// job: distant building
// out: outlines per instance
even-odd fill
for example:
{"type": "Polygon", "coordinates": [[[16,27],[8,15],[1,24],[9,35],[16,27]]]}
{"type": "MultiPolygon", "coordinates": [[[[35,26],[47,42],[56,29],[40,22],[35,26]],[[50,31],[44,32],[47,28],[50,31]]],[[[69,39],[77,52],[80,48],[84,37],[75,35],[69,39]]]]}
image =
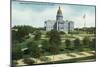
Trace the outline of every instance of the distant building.
{"type": "Polygon", "coordinates": [[[47,31],[49,31],[53,29],[58,31],[62,31],[67,32],[75,30],[74,29],[74,22],[72,21],[67,21],[69,20],[65,21],[64,22],[63,17],[62,12],[59,6],[58,12],[57,10],[56,20],[49,20],[45,21],[46,32],[47,31]]]}

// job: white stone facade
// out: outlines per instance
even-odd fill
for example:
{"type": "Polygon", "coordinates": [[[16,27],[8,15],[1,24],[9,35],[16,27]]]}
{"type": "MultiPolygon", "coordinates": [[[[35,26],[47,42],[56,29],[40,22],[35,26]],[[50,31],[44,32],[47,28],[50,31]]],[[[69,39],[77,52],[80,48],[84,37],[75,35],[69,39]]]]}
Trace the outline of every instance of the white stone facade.
{"type": "Polygon", "coordinates": [[[57,12],[56,20],[49,20],[45,21],[45,25],[46,31],[49,31],[53,29],[59,31],[70,32],[74,30],[74,22],[72,21],[67,21],[69,20],[65,21],[64,22],[63,17],[62,12],[60,8],[60,6],[57,12]]]}

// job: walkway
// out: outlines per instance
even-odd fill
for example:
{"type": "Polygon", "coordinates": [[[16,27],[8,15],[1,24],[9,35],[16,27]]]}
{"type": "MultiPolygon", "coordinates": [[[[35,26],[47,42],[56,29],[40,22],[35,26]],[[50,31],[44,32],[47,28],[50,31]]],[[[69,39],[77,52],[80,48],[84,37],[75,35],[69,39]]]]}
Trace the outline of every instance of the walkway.
{"type": "MultiPolygon", "coordinates": [[[[51,60],[49,61],[48,62],[58,61],[67,60],[68,59],[69,60],[70,59],[81,58],[85,57],[94,56],[95,55],[95,51],[90,51],[86,52],[82,52],[72,53],[68,53],[60,54],[56,55],[46,56],[47,57],[51,60]]],[[[31,58],[37,62],[35,64],[43,63],[47,63],[47,62],[39,60],[40,59],[31,58]]],[[[18,65],[27,65],[23,63],[21,58],[19,61],[18,59],[18,65]]]]}

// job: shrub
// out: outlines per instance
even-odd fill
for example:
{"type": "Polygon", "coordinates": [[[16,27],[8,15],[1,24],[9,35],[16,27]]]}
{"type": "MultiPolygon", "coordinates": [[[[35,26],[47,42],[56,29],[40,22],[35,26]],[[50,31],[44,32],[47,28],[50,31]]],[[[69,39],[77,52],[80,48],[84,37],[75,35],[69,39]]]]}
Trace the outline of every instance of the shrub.
{"type": "Polygon", "coordinates": [[[27,42],[27,47],[29,50],[29,54],[31,57],[38,58],[41,56],[41,51],[39,47],[37,46],[39,45],[38,41],[32,41],[28,43],[27,42]]]}
{"type": "Polygon", "coordinates": [[[31,65],[35,63],[35,61],[29,58],[25,58],[24,60],[23,58],[23,62],[26,64],[31,65]]]}
{"type": "Polygon", "coordinates": [[[65,32],[61,31],[58,32],[63,35],[65,34],[65,32]]]}
{"type": "Polygon", "coordinates": [[[37,30],[35,33],[35,35],[34,39],[37,40],[41,39],[41,35],[42,33],[41,32],[37,30]]]}
{"type": "Polygon", "coordinates": [[[65,39],[65,43],[67,50],[69,48],[70,49],[72,44],[71,43],[71,42],[68,38],[66,41],[65,39]]]}
{"type": "Polygon", "coordinates": [[[90,39],[89,37],[84,37],[83,42],[84,49],[85,48],[90,48],[90,42],[91,44],[90,39]]]}
{"type": "Polygon", "coordinates": [[[80,41],[81,40],[77,38],[77,39],[74,40],[74,46],[75,50],[82,50],[82,46],[80,41]]]}
{"type": "Polygon", "coordinates": [[[40,57],[40,60],[43,61],[50,61],[50,58],[46,57],[40,57]]]}

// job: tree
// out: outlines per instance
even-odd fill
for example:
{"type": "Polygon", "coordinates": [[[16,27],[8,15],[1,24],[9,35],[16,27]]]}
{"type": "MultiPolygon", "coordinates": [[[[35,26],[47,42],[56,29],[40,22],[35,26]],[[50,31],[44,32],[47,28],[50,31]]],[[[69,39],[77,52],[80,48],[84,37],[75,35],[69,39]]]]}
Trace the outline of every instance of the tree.
{"type": "Polygon", "coordinates": [[[82,48],[82,46],[80,42],[80,38],[79,40],[78,38],[74,40],[74,46],[75,50],[81,50],[82,48]]]}
{"type": "Polygon", "coordinates": [[[65,44],[67,49],[70,49],[71,47],[71,42],[68,38],[66,41],[65,39],[65,44]]]}
{"type": "Polygon", "coordinates": [[[22,58],[23,54],[21,50],[21,46],[17,44],[14,44],[12,50],[12,58],[13,60],[17,60],[22,58]]]}
{"type": "Polygon", "coordinates": [[[42,45],[42,48],[44,51],[49,51],[50,44],[49,43],[47,40],[43,40],[42,43],[43,47],[42,45]]]}
{"type": "Polygon", "coordinates": [[[51,30],[49,36],[50,37],[49,41],[51,44],[54,43],[57,45],[60,45],[61,43],[61,38],[59,32],[55,30],[51,30]]]}
{"type": "Polygon", "coordinates": [[[52,43],[49,48],[49,50],[52,54],[56,54],[59,53],[60,49],[59,44],[57,47],[56,43],[52,43]]]}
{"type": "Polygon", "coordinates": [[[96,38],[92,39],[91,48],[95,50],[96,48],[96,39],[94,39],[96,38]]]}
{"type": "Polygon", "coordinates": [[[20,37],[20,33],[17,31],[12,30],[12,44],[18,43],[23,41],[23,37],[20,37]]]}
{"type": "Polygon", "coordinates": [[[39,58],[41,55],[40,48],[38,47],[39,43],[36,41],[31,41],[33,42],[29,42],[27,45],[27,46],[29,53],[30,56],[35,58],[39,58]]]}
{"type": "Polygon", "coordinates": [[[49,50],[54,54],[59,52],[61,50],[59,48],[61,44],[61,40],[59,32],[55,30],[51,30],[49,34],[49,40],[50,46],[49,50]]]}
{"type": "Polygon", "coordinates": [[[26,36],[28,36],[29,33],[33,33],[34,29],[33,27],[24,25],[25,26],[14,26],[12,29],[12,40],[13,44],[15,42],[20,42],[24,41],[26,36]]]}
{"type": "Polygon", "coordinates": [[[86,48],[91,48],[89,47],[90,45],[90,41],[89,37],[85,37],[83,40],[83,47],[86,48]]]}
{"type": "Polygon", "coordinates": [[[41,33],[38,29],[35,33],[35,37],[34,38],[35,40],[39,40],[41,37],[41,33]]]}

